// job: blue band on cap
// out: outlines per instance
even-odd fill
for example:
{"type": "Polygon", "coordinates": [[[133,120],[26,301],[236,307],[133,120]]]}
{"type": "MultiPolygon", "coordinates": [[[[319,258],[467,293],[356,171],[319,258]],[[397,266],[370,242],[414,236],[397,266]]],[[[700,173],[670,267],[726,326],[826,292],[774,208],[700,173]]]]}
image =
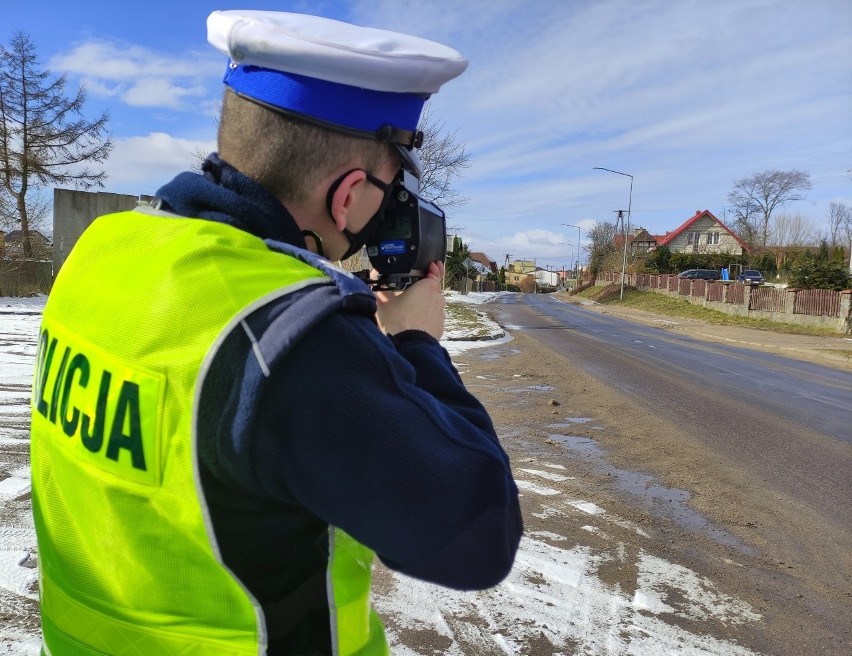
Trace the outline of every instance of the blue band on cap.
{"type": "Polygon", "coordinates": [[[307,116],[345,128],[374,133],[385,125],[412,131],[416,129],[426,97],[420,94],[381,92],[260,67],[239,65],[226,71],[224,83],[237,93],[289,112],[307,116]]]}

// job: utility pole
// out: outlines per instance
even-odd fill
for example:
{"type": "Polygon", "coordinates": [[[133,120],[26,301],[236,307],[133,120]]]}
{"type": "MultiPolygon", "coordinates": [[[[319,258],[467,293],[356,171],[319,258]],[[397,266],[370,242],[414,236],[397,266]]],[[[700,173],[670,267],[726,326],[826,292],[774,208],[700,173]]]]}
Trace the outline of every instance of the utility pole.
{"type": "Polygon", "coordinates": [[[568,227],[577,228],[578,232],[578,239],[576,257],[576,280],[575,287],[579,287],[580,283],[580,277],[581,243],[580,245],[581,237],[581,230],[579,226],[571,224],[559,224],[568,227]]]}
{"type": "Polygon", "coordinates": [[[531,261],[533,262],[532,273],[534,284],[534,294],[538,293],[537,292],[537,276],[536,278],[537,270],[537,264],[535,258],[531,261]]]}
{"type": "MultiPolygon", "coordinates": [[[[593,169],[606,171],[612,173],[621,175],[630,178],[630,183],[629,198],[627,214],[627,226],[624,227],[623,236],[624,234],[624,248],[621,281],[621,285],[620,300],[623,300],[624,283],[626,264],[627,238],[627,231],[629,227],[632,201],[633,175],[602,167],[593,167],[593,169]]],[[[624,226],[623,215],[623,210],[619,210],[620,216],[622,219],[622,223],[624,226]]]]}
{"type": "Polygon", "coordinates": [[[504,276],[504,291],[506,291],[508,283],[506,279],[506,275],[509,269],[509,261],[513,254],[505,253],[504,276]]]}
{"type": "Polygon", "coordinates": [[[613,210],[617,213],[616,230],[618,230],[618,222],[620,221],[622,226],[623,248],[621,279],[621,283],[620,300],[623,300],[623,295],[626,267],[626,259],[628,234],[627,233],[628,229],[625,223],[624,214],[624,210],[613,210]]]}

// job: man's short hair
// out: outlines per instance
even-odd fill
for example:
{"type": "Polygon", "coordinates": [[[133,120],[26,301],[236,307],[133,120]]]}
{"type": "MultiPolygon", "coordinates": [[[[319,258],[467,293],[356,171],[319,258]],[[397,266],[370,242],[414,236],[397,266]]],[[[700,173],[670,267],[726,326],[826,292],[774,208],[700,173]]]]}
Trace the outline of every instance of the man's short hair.
{"type": "Polygon", "coordinates": [[[361,160],[366,171],[374,174],[393,152],[389,145],[380,141],[346,135],[272,110],[225,89],[218,131],[218,154],[227,162],[262,185],[282,201],[303,202],[319,183],[343,163],[352,159],[361,160]]]}

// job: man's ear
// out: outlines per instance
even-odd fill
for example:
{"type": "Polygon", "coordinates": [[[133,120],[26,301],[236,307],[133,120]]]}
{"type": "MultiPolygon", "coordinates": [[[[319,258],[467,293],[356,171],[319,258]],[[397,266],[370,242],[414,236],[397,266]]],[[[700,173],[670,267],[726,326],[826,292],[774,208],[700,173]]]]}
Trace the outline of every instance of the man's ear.
{"type": "Polygon", "coordinates": [[[346,174],[333,194],[331,201],[331,214],[338,231],[343,231],[347,224],[348,214],[355,199],[355,195],[361,190],[366,177],[365,171],[361,169],[357,169],[346,174]]]}

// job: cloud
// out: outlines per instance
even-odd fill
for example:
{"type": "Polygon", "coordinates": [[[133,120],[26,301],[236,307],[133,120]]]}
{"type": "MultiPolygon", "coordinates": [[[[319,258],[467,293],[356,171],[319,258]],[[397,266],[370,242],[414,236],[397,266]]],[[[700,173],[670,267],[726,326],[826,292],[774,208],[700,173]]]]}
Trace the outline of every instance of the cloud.
{"type": "MultiPolygon", "coordinates": [[[[504,266],[507,253],[510,261],[522,259],[532,260],[537,259],[547,260],[548,264],[568,267],[573,266],[577,256],[576,229],[572,233],[571,229],[565,228],[568,234],[562,234],[553,231],[538,229],[519,231],[502,238],[496,238],[488,233],[468,232],[461,234],[463,241],[473,249],[484,252],[500,266],[504,266]]],[[[581,246],[581,251],[585,248],[586,240],[584,239],[581,246]]]]}
{"type": "Polygon", "coordinates": [[[159,107],[177,110],[191,111],[196,109],[195,102],[209,96],[212,84],[222,72],[221,58],[211,54],[190,52],[177,55],[167,55],[137,45],[101,40],[78,43],[70,51],[53,56],[49,67],[59,71],[80,76],[89,92],[95,95],[118,98],[128,105],[138,107],[159,107]]]}
{"type": "Polygon", "coordinates": [[[131,106],[152,107],[167,107],[173,109],[179,109],[184,106],[188,106],[186,101],[203,96],[205,90],[202,85],[188,86],[181,86],[173,84],[169,80],[160,78],[141,78],[123,94],[124,101],[131,106]]]}
{"type": "Polygon", "coordinates": [[[112,193],[153,194],[158,188],[180,172],[195,168],[199,165],[198,156],[203,156],[215,150],[215,141],[182,139],[160,132],[156,132],[143,136],[130,137],[116,140],[114,149],[106,166],[109,173],[108,188],[112,193]]]}

